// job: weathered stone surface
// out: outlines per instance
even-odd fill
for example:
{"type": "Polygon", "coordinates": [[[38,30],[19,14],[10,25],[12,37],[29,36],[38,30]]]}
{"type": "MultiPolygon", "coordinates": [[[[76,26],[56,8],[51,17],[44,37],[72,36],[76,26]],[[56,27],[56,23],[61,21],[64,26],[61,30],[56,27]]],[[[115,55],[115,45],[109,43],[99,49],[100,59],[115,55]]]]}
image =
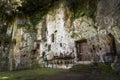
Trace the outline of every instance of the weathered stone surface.
{"type": "MultiPolygon", "coordinates": [[[[8,59],[12,58],[11,60],[14,66],[15,63],[15,68],[23,69],[26,68],[31,67],[32,63],[32,62],[31,58],[35,58],[35,61],[38,61],[41,65],[42,63],[46,64],[43,66],[56,66],[60,68],[62,65],[62,68],[67,68],[69,67],[76,62],[85,61],[89,61],[100,62],[98,61],[105,62],[114,62],[114,58],[116,55],[120,55],[120,18],[120,9],[119,4],[120,6],[120,0],[99,0],[98,2],[95,19],[92,18],[84,15],[74,19],[76,20],[71,20],[72,14],[71,12],[64,1],[58,4],[58,7],[51,9],[36,26],[37,28],[37,35],[34,33],[27,30],[22,29],[15,27],[17,26],[16,22],[14,25],[15,29],[14,28],[12,39],[16,39],[16,43],[13,48],[9,51],[10,53],[9,55],[8,52],[8,45],[0,45],[0,71],[7,69],[8,68],[3,66],[8,66],[8,59]]],[[[11,36],[12,28],[8,28],[7,33],[8,38],[11,36]]],[[[21,24],[25,22],[23,21],[24,22],[18,20],[18,24],[21,24]]],[[[6,37],[2,37],[6,34],[2,34],[3,36],[1,37],[5,38],[6,37]]],[[[2,28],[1,26],[1,30],[2,32],[2,28]]],[[[12,38],[8,39],[9,40],[12,38]]]]}
{"type": "MultiPolygon", "coordinates": [[[[115,25],[114,21],[115,22],[116,15],[112,16],[114,14],[110,11],[114,11],[116,10],[115,8],[117,4],[117,0],[100,0],[98,4],[96,14],[97,12],[95,21],[94,22],[92,18],[85,16],[83,16],[78,18],[73,21],[71,21],[71,14],[69,10],[69,9],[64,7],[64,3],[59,4],[59,7],[54,10],[49,11],[42,21],[41,20],[37,26],[38,30],[37,37],[40,41],[41,39],[40,46],[40,57],[41,57],[45,54],[44,56],[47,56],[47,58],[50,58],[51,52],[53,56],[61,57],[59,56],[64,55],[74,54],[75,58],[73,59],[75,63],[76,62],[78,61],[78,56],[82,56],[82,51],[81,53],[80,49],[84,47],[80,46],[83,45],[82,40],[85,44],[84,45],[87,50],[87,47],[89,52],[83,50],[84,55],[83,56],[88,59],[88,55],[92,56],[91,57],[89,61],[93,61],[95,56],[99,56],[99,60],[97,61],[107,62],[109,62],[112,53],[113,55],[113,52],[116,56],[116,52],[113,48],[113,41],[115,38],[116,49],[117,47],[117,53],[120,53],[120,49],[118,48],[119,46],[120,40],[119,36],[120,32],[118,24],[116,25],[118,26],[113,26],[115,25]],[[108,59],[107,61],[104,58],[104,57],[108,59]],[[90,53],[88,54],[85,56],[86,53],[90,53]],[[110,36],[111,34],[112,36],[112,37],[110,36]],[[107,8],[106,6],[107,4],[107,8]],[[77,50],[78,48],[79,50],[77,50]],[[108,54],[109,52],[109,56],[108,54]]],[[[86,60],[85,58],[84,60],[86,60]]],[[[56,61],[55,63],[57,63],[56,61]]],[[[58,62],[59,64],[59,61],[58,62]]]]}

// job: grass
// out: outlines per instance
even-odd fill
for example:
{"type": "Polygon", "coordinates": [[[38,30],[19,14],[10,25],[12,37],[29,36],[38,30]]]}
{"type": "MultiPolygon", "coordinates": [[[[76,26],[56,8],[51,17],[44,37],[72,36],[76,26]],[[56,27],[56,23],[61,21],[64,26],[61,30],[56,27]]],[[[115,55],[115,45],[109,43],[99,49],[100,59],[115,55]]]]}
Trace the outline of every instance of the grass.
{"type": "Polygon", "coordinates": [[[82,64],[76,64],[78,65],[74,65],[71,69],[70,67],[70,71],[75,72],[91,72],[92,68],[93,70],[93,65],[89,64],[90,65],[82,64]]]}
{"type": "Polygon", "coordinates": [[[52,69],[44,68],[39,68],[41,69],[26,70],[19,71],[7,72],[0,72],[0,80],[33,80],[38,77],[41,77],[50,75],[59,74],[63,72],[65,70],[57,69],[52,69]]]}
{"type": "MultiPolygon", "coordinates": [[[[55,77],[53,76],[57,76],[57,79],[57,80],[61,80],[61,79],[65,80],[69,80],[69,78],[64,79],[66,74],[67,74],[67,76],[71,74],[72,73],[75,78],[75,76],[76,74],[81,76],[81,75],[85,77],[81,78],[81,80],[120,80],[120,75],[116,75],[112,69],[111,70],[110,66],[100,63],[99,62],[98,66],[96,66],[92,64],[87,65],[79,64],[75,65],[71,68],[69,70],[61,69],[56,69],[42,68],[27,70],[23,70],[8,72],[10,71],[6,72],[0,72],[0,80],[48,80],[48,79],[44,79],[44,78],[50,76],[48,77],[53,77],[53,78],[49,78],[49,79],[50,80],[54,80],[52,79],[55,77]],[[87,77],[85,76],[88,75],[87,77]]],[[[73,78],[72,76],[69,77],[73,78]]],[[[54,79],[55,80],[56,80],[56,78],[54,79]]],[[[77,80],[79,79],[74,79],[77,80]]]]}
{"type": "Polygon", "coordinates": [[[70,71],[74,72],[83,73],[88,73],[92,76],[88,77],[88,80],[117,80],[115,79],[120,80],[120,74],[117,75],[115,71],[113,70],[112,69],[109,65],[106,65],[102,63],[100,63],[96,66],[93,64],[80,64],[74,65],[71,69],[70,67],[70,71]]]}
{"type": "Polygon", "coordinates": [[[85,72],[98,71],[96,72],[100,71],[102,73],[114,73],[115,72],[111,67],[110,65],[107,65],[103,63],[98,63],[98,65],[90,64],[79,64],[75,65],[71,68],[69,69],[74,72],[78,72],[85,71],[83,72],[87,71],[85,72]]]}

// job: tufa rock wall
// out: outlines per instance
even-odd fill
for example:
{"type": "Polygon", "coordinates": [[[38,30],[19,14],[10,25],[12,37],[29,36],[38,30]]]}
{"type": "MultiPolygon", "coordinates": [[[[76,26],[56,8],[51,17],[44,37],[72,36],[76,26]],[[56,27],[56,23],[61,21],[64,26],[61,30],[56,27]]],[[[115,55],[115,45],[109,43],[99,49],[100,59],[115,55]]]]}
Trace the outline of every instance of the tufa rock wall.
{"type": "MultiPolygon", "coordinates": [[[[51,58],[50,54],[54,54],[52,55],[61,57],[61,53],[63,56],[67,56],[73,54],[74,58],[71,58],[75,61],[73,62],[79,62],[79,57],[81,62],[83,56],[88,57],[90,54],[90,59],[84,61],[93,61],[96,55],[97,54],[100,58],[99,62],[100,61],[105,62],[104,57],[105,56],[106,56],[108,52],[111,56],[113,52],[115,55],[120,53],[120,49],[119,48],[120,44],[120,40],[119,36],[120,32],[118,24],[115,27],[115,19],[114,19],[116,15],[112,16],[114,14],[112,13],[108,15],[108,13],[112,10],[115,10],[113,3],[115,4],[116,2],[112,0],[110,0],[114,2],[112,3],[108,2],[110,1],[105,0],[101,0],[98,4],[96,13],[96,17],[94,21],[92,18],[85,16],[78,17],[78,18],[73,21],[71,19],[71,14],[69,10],[65,5],[64,3],[59,4],[59,8],[58,6],[56,9],[49,11],[47,15],[45,15],[42,21],[41,20],[37,26],[37,39],[41,41],[40,44],[40,56],[44,58],[46,58],[42,55],[45,54],[47,59],[51,59],[51,58]],[[104,9],[105,5],[109,5],[106,8],[105,7],[104,9]],[[83,48],[83,52],[79,49],[83,48]],[[115,45],[114,47],[113,44],[115,40],[115,45]],[[84,52],[87,48],[88,51],[86,52],[84,52]],[[115,49],[113,49],[113,47],[117,48],[115,49]],[[81,53],[85,53],[86,54],[83,54],[81,53]],[[110,8],[112,7],[112,9],[110,8]],[[83,47],[84,46],[86,47],[83,47]]],[[[51,57],[54,58],[53,56],[51,57]]],[[[107,61],[109,61],[108,59],[107,61]]]]}

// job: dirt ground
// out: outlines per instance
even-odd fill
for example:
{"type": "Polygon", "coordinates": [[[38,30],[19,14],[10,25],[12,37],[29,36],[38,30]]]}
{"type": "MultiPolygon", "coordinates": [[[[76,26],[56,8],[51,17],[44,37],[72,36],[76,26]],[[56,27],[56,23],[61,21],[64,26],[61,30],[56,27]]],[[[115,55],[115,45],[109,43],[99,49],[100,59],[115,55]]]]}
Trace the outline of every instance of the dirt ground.
{"type": "Polygon", "coordinates": [[[30,80],[119,80],[117,77],[106,74],[107,75],[102,76],[98,74],[94,73],[78,72],[80,73],[71,72],[67,72],[62,74],[57,75],[45,76],[39,78],[33,79],[30,80]]]}

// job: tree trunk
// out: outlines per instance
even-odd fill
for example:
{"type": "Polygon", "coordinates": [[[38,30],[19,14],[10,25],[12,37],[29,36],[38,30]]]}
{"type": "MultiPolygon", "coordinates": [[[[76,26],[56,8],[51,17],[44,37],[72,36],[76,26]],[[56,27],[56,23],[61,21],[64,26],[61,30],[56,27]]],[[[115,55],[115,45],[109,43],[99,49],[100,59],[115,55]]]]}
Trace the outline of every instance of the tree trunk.
{"type": "Polygon", "coordinates": [[[13,52],[14,47],[12,46],[14,46],[13,41],[16,29],[17,28],[16,21],[12,24],[14,25],[11,25],[12,29],[11,34],[11,38],[9,50],[9,70],[12,71],[13,69],[13,56],[14,50],[13,52]]]}

